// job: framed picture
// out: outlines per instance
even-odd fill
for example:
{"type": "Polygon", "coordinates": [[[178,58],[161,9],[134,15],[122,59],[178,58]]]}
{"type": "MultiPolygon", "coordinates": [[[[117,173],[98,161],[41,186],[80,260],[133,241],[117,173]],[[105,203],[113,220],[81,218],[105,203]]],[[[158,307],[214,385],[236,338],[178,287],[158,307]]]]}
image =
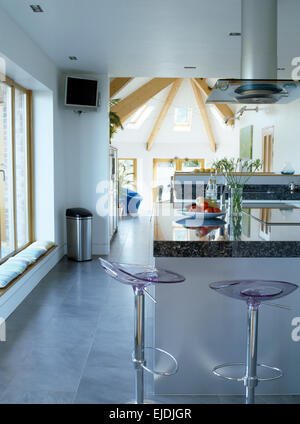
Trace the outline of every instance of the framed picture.
{"type": "Polygon", "coordinates": [[[253,125],[251,125],[240,129],[240,153],[239,157],[242,159],[252,159],[253,155],[253,125]]]}

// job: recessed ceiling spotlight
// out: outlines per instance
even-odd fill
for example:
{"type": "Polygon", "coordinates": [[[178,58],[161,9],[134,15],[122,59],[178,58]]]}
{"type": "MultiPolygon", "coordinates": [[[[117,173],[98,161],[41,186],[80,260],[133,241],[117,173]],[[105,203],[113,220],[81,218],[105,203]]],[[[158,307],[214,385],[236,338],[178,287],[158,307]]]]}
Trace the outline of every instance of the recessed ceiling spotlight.
{"type": "Polygon", "coordinates": [[[241,32],[231,32],[230,31],[229,36],[234,36],[232,37],[237,36],[241,36],[241,32]]]}
{"type": "Polygon", "coordinates": [[[184,66],[184,69],[196,69],[196,66],[184,66]]]}
{"type": "Polygon", "coordinates": [[[44,11],[40,5],[30,5],[30,7],[34,13],[43,13],[44,11]]]}
{"type": "Polygon", "coordinates": [[[76,61],[79,59],[75,56],[69,56],[69,59],[72,61],[76,61]]]}

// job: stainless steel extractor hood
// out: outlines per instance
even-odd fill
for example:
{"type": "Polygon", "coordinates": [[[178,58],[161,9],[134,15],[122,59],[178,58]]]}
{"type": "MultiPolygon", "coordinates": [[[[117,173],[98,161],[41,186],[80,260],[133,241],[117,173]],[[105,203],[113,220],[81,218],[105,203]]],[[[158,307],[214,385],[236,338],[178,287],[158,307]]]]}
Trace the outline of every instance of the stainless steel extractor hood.
{"type": "Polygon", "coordinates": [[[261,104],[288,103],[300,97],[300,88],[298,82],[291,80],[277,80],[277,0],[241,0],[242,4],[241,63],[241,80],[235,79],[218,80],[207,100],[207,103],[226,103],[261,104]]]}

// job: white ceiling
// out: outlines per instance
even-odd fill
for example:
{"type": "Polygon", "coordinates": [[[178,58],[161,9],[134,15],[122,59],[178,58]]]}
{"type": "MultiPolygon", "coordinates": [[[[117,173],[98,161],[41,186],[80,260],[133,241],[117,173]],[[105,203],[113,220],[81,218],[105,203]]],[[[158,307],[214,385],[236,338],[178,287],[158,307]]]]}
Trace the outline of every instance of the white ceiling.
{"type": "MultiPolygon", "coordinates": [[[[240,31],[240,0],[15,0],[0,0],[0,5],[25,31],[60,68],[70,71],[101,73],[108,73],[112,76],[152,76],[187,77],[191,76],[212,77],[239,77],[240,67],[240,37],[229,37],[227,33],[240,31]],[[45,13],[33,13],[29,7],[32,3],[41,5],[45,13]],[[75,63],[69,61],[69,55],[76,55],[80,60],[75,63]],[[183,70],[187,66],[197,66],[196,70],[183,70]]],[[[287,72],[280,72],[279,77],[288,78],[290,61],[295,56],[300,56],[299,44],[300,28],[298,21],[300,14],[300,2],[296,0],[279,0],[278,66],[287,68],[287,72]]]]}

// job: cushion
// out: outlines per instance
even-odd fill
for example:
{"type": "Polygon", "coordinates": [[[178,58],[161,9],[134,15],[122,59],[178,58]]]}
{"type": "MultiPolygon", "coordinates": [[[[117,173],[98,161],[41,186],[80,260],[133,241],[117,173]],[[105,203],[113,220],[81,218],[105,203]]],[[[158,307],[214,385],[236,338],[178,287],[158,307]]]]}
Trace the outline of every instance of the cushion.
{"type": "Polygon", "coordinates": [[[30,260],[31,262],[32,263],[36,261],[39,257],[45,253],[45,250],[42,248],[36,248],[28,247],[16,255],[15,257],[20,258],[26,258],[30,260]]]}
{"type": "Polygon", "coordinates": [[[5,264],[7,263],[11,263],[22,264],[27,267],[26,268],[30,265],[30,261],[24,257],[16,257],[16,256],[9,258],[5,263],[5,264]]]}
{"type": "Polygon", "coordinates": [[[13,280],[20,275],[26,270],[28,266],[32,264],[49,249],[55,244],[50,241],[36,241],[28,247],[6,261],[4,264],[0,265],[0,288],[4,288],[13,280]]]}
{"type": "Polygon", "coordinates": [[[16,272],[0,270],[0,288],[4,288],[5,287],[13,280],[21,274],[16,272]]]}
{"type": "Polygon", "coordinates": [[[20,273],[18,271],[10,270],[1,269],[0,272],[0,276],[7,277],[12,276],[12,278],[16,278],[20,273]]]}
{"type": "Polygon", "coordinates": [[[21,263],[7,262],[9,263],[4,263],[0,268],[0,273],[1,271],[2,270],[11,271],[20,272],[18,273],[23,273],[26,269],[28,265],[25,265],[21,263]]]}
{"type": "Polygon", "coordinates": [[[27,260],[29,263],[29,265],[35,262],[36,260],[36,258],[32,255],[26,253],[22,251],[23,252],[18,253],[15,257],[15,258],[20,259],[27,260]]]}
{"type": "Polygon", "coordinates": [[[4,288],[16,277],[8,276],[4,276],[0,275],[0,288],[4,288]]]}
{"type": "Polygon", "coordinates": [[[30,245],[30,249],[32,247],[44,248],[42,249],[48,250],[55,245],[54,244],[52,241],[37,241],[33,243],[30,245]]]}

